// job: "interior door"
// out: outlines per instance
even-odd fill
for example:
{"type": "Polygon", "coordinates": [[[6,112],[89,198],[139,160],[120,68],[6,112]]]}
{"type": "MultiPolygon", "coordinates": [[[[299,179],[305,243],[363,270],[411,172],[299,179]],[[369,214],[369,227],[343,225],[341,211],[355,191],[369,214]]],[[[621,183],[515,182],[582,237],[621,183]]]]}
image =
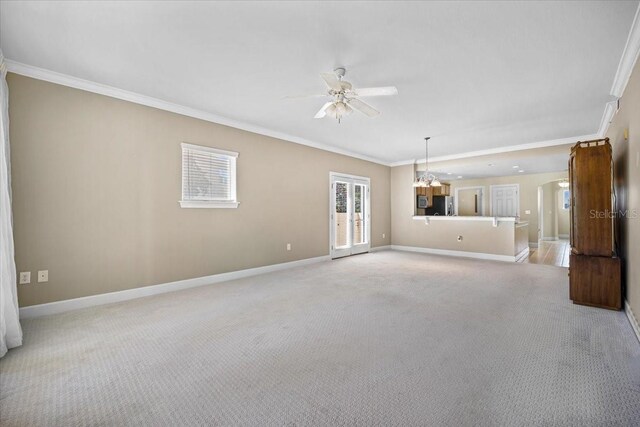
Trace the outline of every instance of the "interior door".
{"type": "Polygon", "coordinates": [[[331,174],[330,201],[330,240],[331,244],[330,251],[332,259],[370,251],[370,182],[368,178],[355,177],[348,175],[331,174]]]}
{"type": "Polygon", "coordinates": [[[493,186],[491,190],[492,192],[492,216],[503,217],[514,217],[518,215],[518,190],[516,185],[503,185],[499,186],[493,186]]]}

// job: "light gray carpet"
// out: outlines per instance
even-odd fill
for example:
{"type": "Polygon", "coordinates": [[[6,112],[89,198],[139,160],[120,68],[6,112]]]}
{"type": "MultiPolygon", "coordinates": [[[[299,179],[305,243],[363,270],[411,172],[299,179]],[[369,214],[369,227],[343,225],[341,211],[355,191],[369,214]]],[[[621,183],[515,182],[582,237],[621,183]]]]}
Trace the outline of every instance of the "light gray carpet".
{"type": "Polygon", "coordinates": [[[484,261],[396,252],[379,252],[220,284],[26,321],[24,346],[10,351],[0,362],[0,422],[1,426],[221,425],[640,425],[640,347],[623,313],[572,305],[568,299],[567,269],[548,266],[484,261]]]}

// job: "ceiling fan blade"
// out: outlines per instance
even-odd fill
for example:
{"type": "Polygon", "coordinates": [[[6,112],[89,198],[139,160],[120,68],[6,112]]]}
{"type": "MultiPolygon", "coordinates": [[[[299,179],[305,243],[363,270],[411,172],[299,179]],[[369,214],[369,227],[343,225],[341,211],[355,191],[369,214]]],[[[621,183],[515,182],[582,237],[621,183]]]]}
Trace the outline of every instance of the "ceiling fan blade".
{"type": "Polygon", "coordinates": [[[342,87],[338,78],[334,73],[321,73],[320,75],[321,77],[325,82],[328,87],[336,91],[341,91],[342,87]]]}
{"type": "Polygon", "coordinates": [[[363,97],[376,96],[386,96],[397,95],[398,91],[396,87],[392,86],[386,87],[379,87],[363,88],[353,89],[352,92],[357,96],[363,97]]]}
{"type": "Polygon", "coordinates": [[[380,112],[364,102],[358,99],[349,99],[348,104],[353,108],[370,117],[374,117],[380,114],[380,112]]]}
{"type": "Polygon", "coordinates": [[[299,99],[312,98],[325,97],[329,95],[327,94],[314,94],[310,95],[298,95],[286,96],[281,99],[299,99]]]}
{"type": "Polygon", "coordinates": [[[314,117],[314,118],[318,119],[319,118],[324,118],[326,115],[326,109],[334,103],[332,102],[328,102],[322,106],[322,108],[318,111],[314,117]]]}

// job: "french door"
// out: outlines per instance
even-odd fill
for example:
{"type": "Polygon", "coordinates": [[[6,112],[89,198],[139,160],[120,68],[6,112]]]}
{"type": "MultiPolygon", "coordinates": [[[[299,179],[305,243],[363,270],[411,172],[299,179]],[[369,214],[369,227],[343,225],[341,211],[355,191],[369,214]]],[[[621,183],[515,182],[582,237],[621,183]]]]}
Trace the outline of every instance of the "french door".
{"type": "Polygon", "coordinates": [[[360,253],[368,252],[370,248],[370,180],[367,178],[335,173],[330,173],[330,252],[332,259],[360,253]]]}

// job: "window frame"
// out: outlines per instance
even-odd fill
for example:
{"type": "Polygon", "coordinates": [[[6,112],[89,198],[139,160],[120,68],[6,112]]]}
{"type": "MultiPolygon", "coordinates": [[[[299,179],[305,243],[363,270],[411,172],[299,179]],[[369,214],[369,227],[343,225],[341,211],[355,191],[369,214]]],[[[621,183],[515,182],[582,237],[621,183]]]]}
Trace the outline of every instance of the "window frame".
{"type": "Polygon", "coordinates": [[[563,188],[562,191],[562,209],[565,210],[570,210],[571,206],[571,198],[570,189],[568,188],[563,188]],[[565,194],[568,194],[568,203],[566,206],[565,203],[565,194]]]}
{"type": "Polygon", "coordinates": [[[237,197],[237,159],[240,153],[206,146],[202,146],[188,143],[181,143],[181,199],[179,202],[181,208],[237,208],[239,204],[237,197]],[[185,199],[184,188],[185,188],[184,175],[184,162],[185,150],[207,152],[228,157],[229,159],[230,200],[193,200],[185,199]]]}

